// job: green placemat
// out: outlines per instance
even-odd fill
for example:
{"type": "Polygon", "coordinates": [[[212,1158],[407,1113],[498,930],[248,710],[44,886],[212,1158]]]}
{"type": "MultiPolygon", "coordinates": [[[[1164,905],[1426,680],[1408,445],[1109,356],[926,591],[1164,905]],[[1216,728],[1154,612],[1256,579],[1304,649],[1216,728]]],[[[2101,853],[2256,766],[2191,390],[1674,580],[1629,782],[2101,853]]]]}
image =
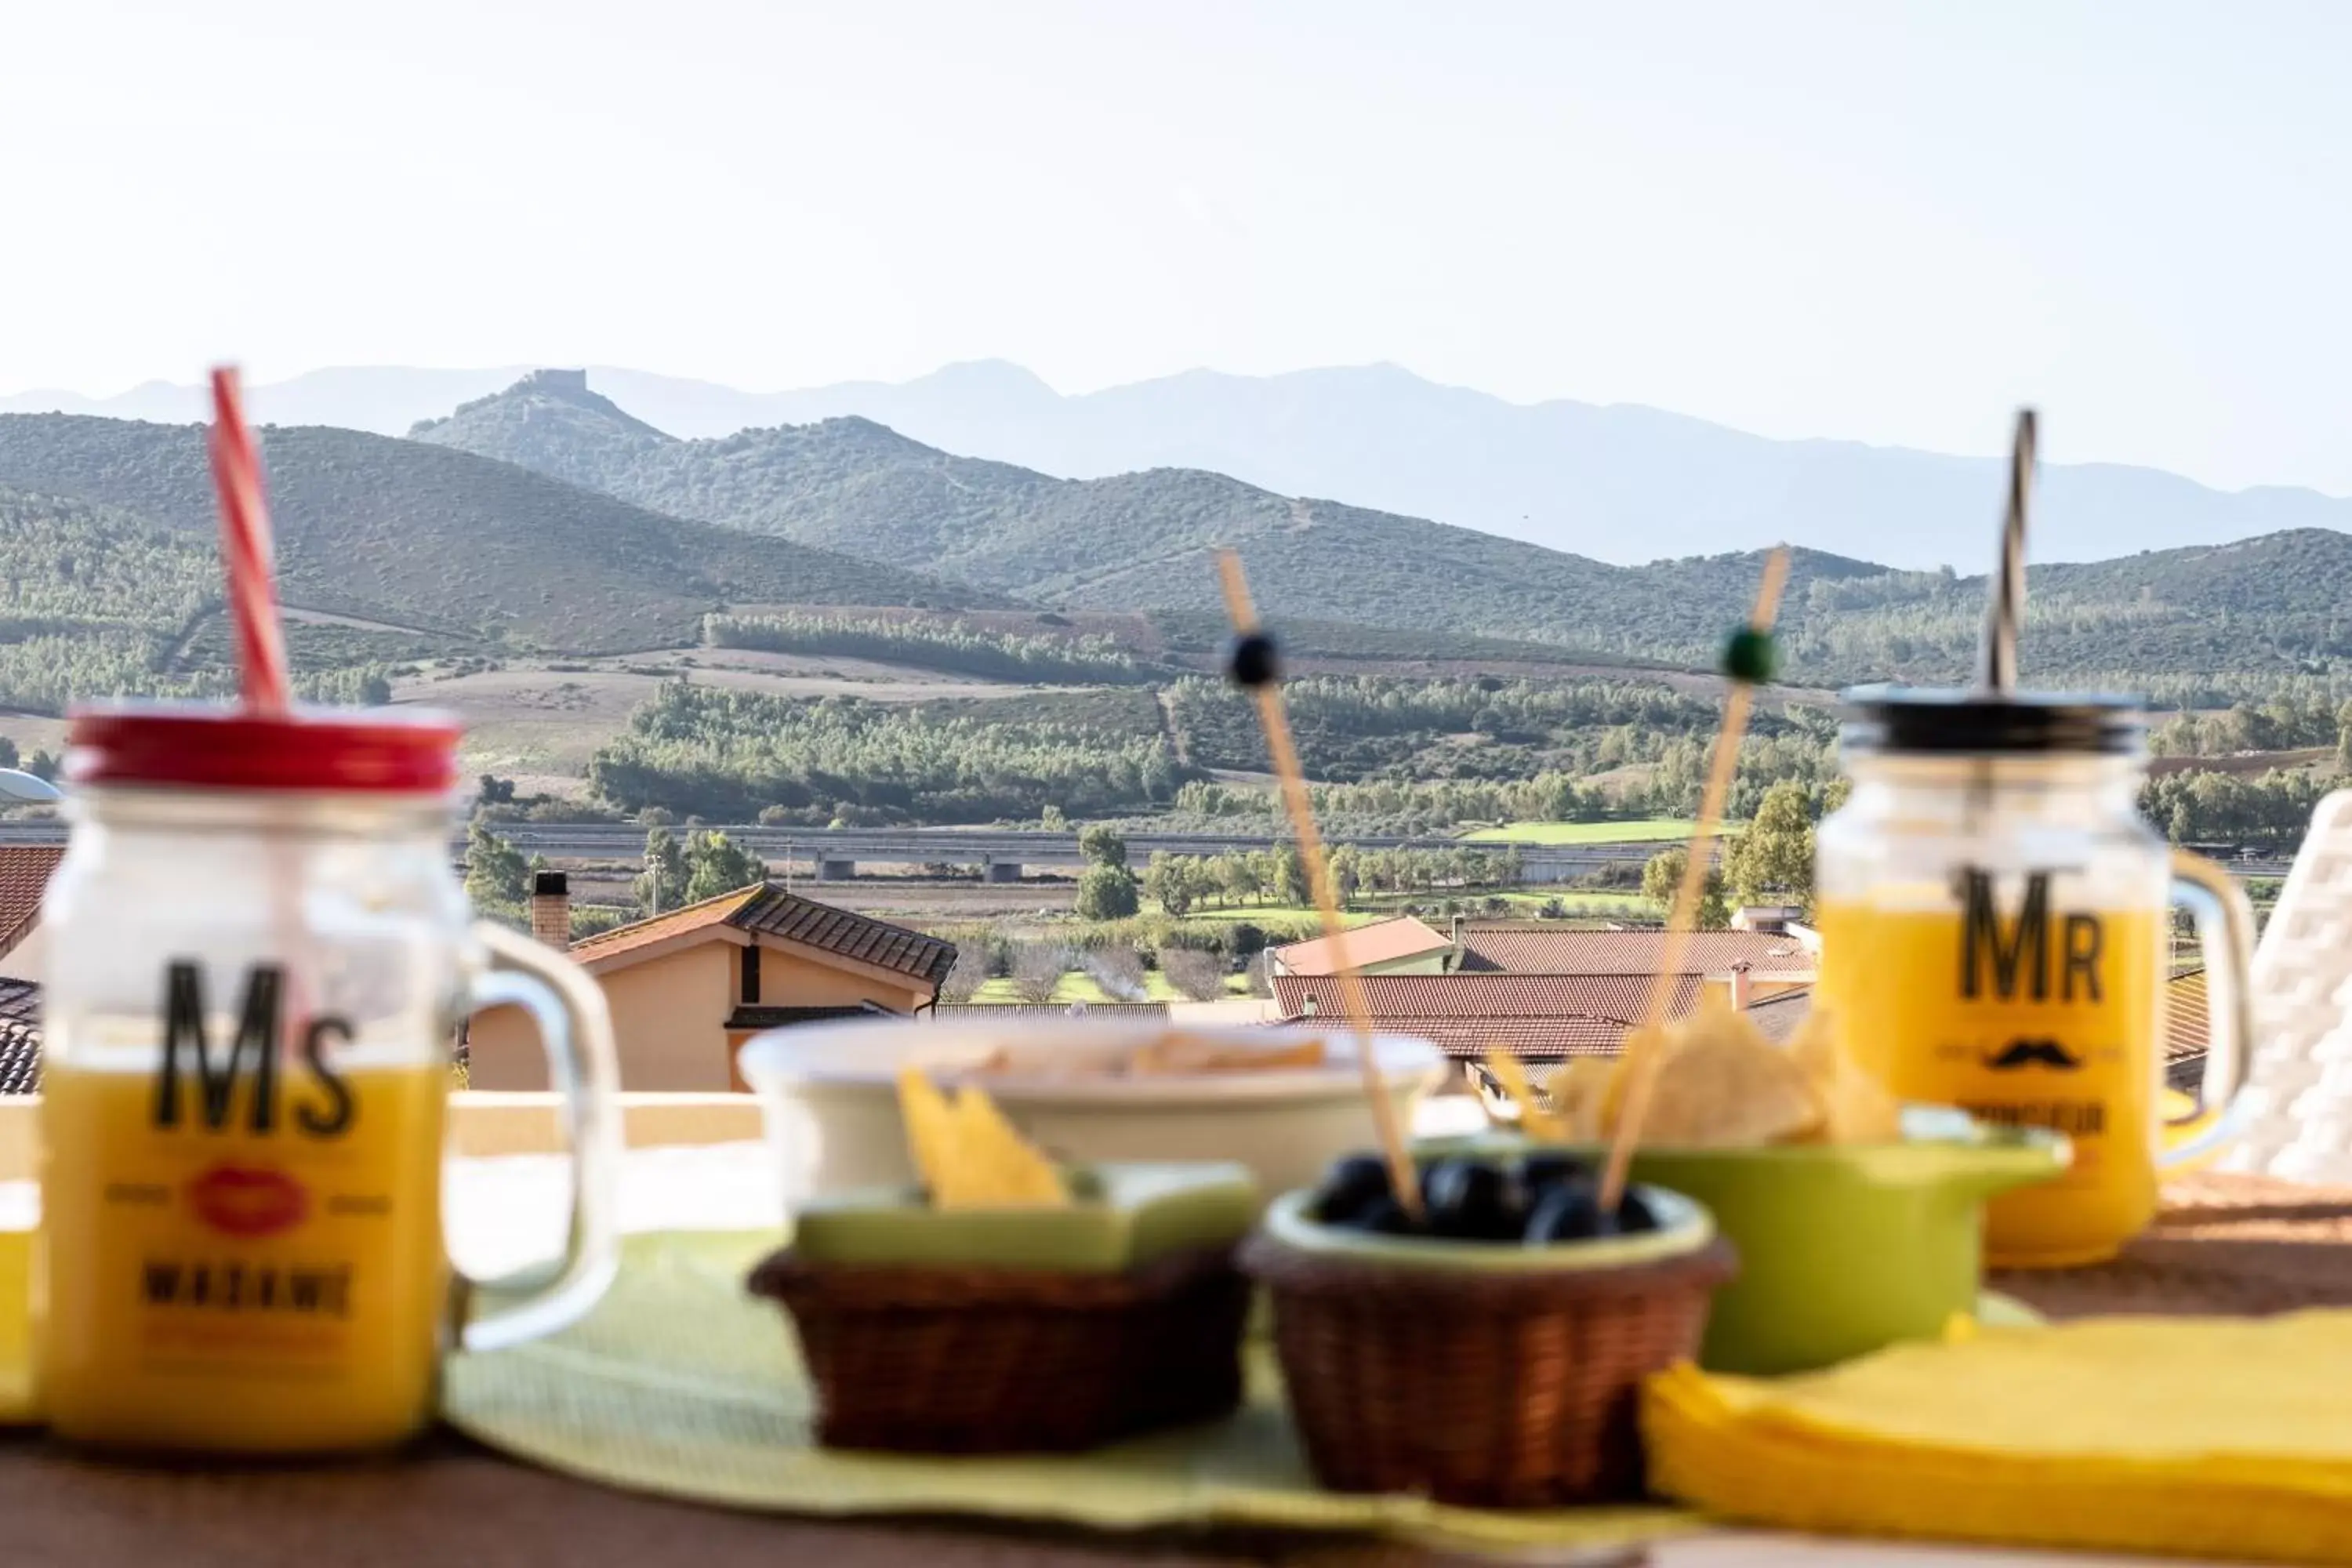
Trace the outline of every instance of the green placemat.
{"type": "Polygon", "coordinates": [[[446,1416],[462,1431],[517,1458],[604,1484],[712,1504],[817,1515],[961,1514],[1114,1529],[1212,1525],[1375,1531],[1428,1542],[1494,1546],[1612,1546],[1698,1528],[1697,1516],[1661,1506],[1512,1513],[1450,1508],[1407,1497],[1351,1497],[1318,1490],[1307,1475],[1285,1412],[1269,1350],[1255,1344],[1246,1405],[1231,1421],[1117,1446],[1080,1457],[932,1459],[822,1450],[812,1443],[812,1396],[782,1314],[742,1290],[742,1276],[776,1240],[769,1236],[670,1233],[628,1238],[620,1279],[592,1316],[559,1336],[506,1352],[454,1357],[446,1372],[446,1416]]]}

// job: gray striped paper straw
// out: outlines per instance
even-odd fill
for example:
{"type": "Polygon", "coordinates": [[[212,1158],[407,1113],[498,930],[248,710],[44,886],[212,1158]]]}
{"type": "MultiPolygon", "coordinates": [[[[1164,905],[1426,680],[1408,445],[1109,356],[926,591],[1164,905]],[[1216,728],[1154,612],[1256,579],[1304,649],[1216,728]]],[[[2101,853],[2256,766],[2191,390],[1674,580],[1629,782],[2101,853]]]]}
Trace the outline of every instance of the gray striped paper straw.
{"type": "Polygon", "coordinates": [[[2025,557],[2026,516],[2035,462],[2037,416],[2030,407],[2018,412],[2009,498],[1999,564],[1990,580],[1988,609],[1980,650],[1979,688],[1990,693],[2007,696],[2017,685],[2018,641],[2026,595],[2025,557]]]}

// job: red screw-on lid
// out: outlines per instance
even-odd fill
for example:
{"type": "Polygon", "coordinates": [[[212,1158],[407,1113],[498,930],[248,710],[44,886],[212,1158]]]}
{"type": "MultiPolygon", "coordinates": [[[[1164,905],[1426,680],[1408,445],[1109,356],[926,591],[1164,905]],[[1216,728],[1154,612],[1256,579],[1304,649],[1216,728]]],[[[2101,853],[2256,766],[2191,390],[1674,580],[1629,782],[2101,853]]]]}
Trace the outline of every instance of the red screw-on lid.
{"type": "Polygon", "coordinates": [[[76,785],[143,785],[218,790],[443,795],[457,783],[456,750],[463,730],[456,715],[436,710],[315,708],[278,718],[202,705],[153,703],[82,707],[71,712],[63,776],[76,785]]]}

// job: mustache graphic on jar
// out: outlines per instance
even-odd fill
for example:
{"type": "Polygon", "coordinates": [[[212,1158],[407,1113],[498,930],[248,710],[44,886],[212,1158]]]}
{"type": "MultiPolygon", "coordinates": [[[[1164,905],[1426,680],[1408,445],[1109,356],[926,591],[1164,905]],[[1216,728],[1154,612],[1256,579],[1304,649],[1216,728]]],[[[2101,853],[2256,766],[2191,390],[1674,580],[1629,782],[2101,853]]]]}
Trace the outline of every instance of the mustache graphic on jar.
{"type": "Polygon", "coordinates": [[[1984,1059],[1987,1067],[2000,1071],[2037,1064],[2063,1070],[2076,1070],[2084,1065],[2083,1059],[2069,1051],[2058,1040],[2047,1038],[2021,1038],[2011,1042],[1998,1051],[1988,1054],[1984,1059]]]}

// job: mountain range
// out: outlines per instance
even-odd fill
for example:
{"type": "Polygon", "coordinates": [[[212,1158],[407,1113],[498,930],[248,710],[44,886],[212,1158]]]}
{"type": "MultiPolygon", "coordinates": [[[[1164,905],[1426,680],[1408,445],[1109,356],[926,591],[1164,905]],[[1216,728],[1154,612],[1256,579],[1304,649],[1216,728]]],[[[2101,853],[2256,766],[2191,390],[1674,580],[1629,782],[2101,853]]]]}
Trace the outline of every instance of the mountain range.
{"type": "MultiPolygon", "coordinates": [[[[1050,627],[1055,610],[1150,611],[1196,651],[1222,619],[1213,550],[1238,549],[1261,606],[1279,623],[1420,660],[1471,659],[1475,637],[1535,639],[1568,662],[1712,665],[1723,630],[1745,616],[1761,561],[1755,549],[1627,567],[1437,521],[1277,492],[1213,471],[1170,467],[1081,480],[945,451],[858,416],[682,439],[595,389],[581,371],[540,371],[417,426],[412,439],[320,426],[265,426],[260,436],[278,524],[283,596],[309,618],[294,628],[296,654],[316,668],[444,655],[614,653],[696,643],[705,613],[784,605],[1026,609],[1024,624],[1050,627]]],[[[0,700],[51,705],[63,694],[135,689],[140,670],[196,674],[220,664],[204,562],[215,526],[201,427],[67,415],[0,415],[0,700]]],[[[2303,528],[2237,542],[2032,568],[2023,661],[2033,681],[2153,688],[2168,701],[2214,700],[2352,666],[2352,534],[2303,528]]],[[[1948,682],[1969,672],[1982,612],[1984,580],[1799,549],[1779,637],[1790,679],[1815,687],[1885,678],[1948,682]]]]}
{"type": "MultiPolygon", "coordinates": [[[[1069,396],[1015,364],[980,361],[901,383],[859,382],[764,394],[621,368],[593,368],[592,384],[647,425],[682,438],[718,438],[749,428],[862,416],[927,446],[1064,479],[1097,479],[1168,466],[1222,473],[1279,495],[1333,499],[1359,509],[1428,518],[1621,564],[1743,550],[1770,540],[1906,568],[1981,567],[1990,551],[2004,480],[2002,461],[1831,440],[1780,441],[1650,407],[1556,400],[1523,405],[1379,364],[1253,377],[1199,371],[1069,396]]],[[[2091,463],[2044,467],[2033,521],[2036,560],[2087,562],[2151,549],[2214,544],[2296,528],[2352,529],[2352,501],[2288,486],[2223,492],[2155,468],[2091,463]]],[[[460,402],[497,392],[521,372],[361,367],[319,371],[253,391],[257,418],[400,433],[460,402]]],[[[0,397],[0,410],[53,410],[172,421],[202,416],[197,388],[154,383],[110,399],[45,391],[0,397]]]]}
{"type": "MultiPolygon", "coordinates": [[[[602,490],[652,510],[921,569],[972,589],[1055,606],[1125,610],[1215,610],[1220,603],[1213,549],[1230,545],[1243,557],[1261,606],[1271,613],[1425,630],[1437,637],[1469,633],[1527,637],[1619,653],[1704,658],[1725,618],[1756,579],[1753,554],[1626,568],[1451,525],[1274,493],[1218,473],[1171,468],[1080,481],[941,451],[858,416],[696,440],[666,437],[590,387],[580,372],[543,371],[413,432],[416,441],[453,447],[602,490]]],[[[1808,552],[1799,555],[1794,580],[1879,574],[1876,566],[1808,552]]]]}
{"type": "MultiPolygon", "coordinates": [[[[1465,633],[1535,637],[1573,648],[1705,665],[1724,628],[1744,615],[1761,563],[1755,550],[1627,568],[1433,521],[1274,493],[1217,473],[1172,468],[1079,481],[940,451],[863,418],[845,417],[691,441],[666,436],[596,391],[580,372],[546,371],[416,429],[417,441],[453,446],[593,487],[653,510],[932,572],[970,590],[1065,607],[1200,611],[1217,607],[1211,547],[1229,544],[1242,554],[1261,605],[1275,615],[1422,630],[1434,650],[1465,633]]],[[[2243,542],[2032,568],[2027,667],[2049,678],[2139,685],[2149,676],[2273,675],[2324,668],[2352,647],[2352,534],[2305,528],[2243,542]]],[[[1780,637],[1792,674],[1824,685],[1867,679],[1958,679],[1971,668],[1984,600],[1984,581],[1947,573],[1895,573],[1868,561],[1796,551],[1780,637]]]]}

